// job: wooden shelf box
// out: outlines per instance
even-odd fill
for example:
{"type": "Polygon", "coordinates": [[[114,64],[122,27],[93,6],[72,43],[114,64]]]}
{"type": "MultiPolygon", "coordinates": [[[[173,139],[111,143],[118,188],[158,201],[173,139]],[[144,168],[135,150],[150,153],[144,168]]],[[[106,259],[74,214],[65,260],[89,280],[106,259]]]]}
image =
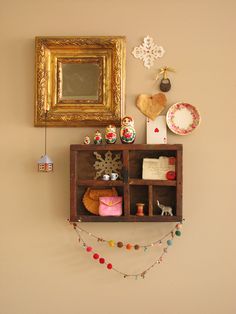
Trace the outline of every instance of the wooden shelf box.
{"type": "Polygon", "coordinates": [[[111,144],[109,145],[70,145],[70,221],[75,222],[79,220],[86,222],[161,222],[182,221],[182,144],[158,144],[154,145],[138,144],[111,144]],[[105,217],[94,215],[87,211],[83,204],[82,199],[85,192],[88,187],[99,188],[115,187],[119,196],[123,196],[123,212],[122,216],[116,217],[107,216],[105,217]],[[142,180],[142,168],[143,158],[159,158],[160,156],[175,157],[176,176],[176,180],[142,180]],[[114,181],[104,181],[100,179],[94,179],[96,172],[93,165],[96,160],[94,153],[95,151],[100,154],[104,154],[109,151],[113,153],[120,153],[122,162],[122,178],[114,181]],[[173,211],[173,216],[161,216],[161,210],[157,206],[157,198],[161,204],[172,207],[173,211]],[[145,203],[144,211],[145,215],[141,217],[136,215],[136,202],[145,203]]]}

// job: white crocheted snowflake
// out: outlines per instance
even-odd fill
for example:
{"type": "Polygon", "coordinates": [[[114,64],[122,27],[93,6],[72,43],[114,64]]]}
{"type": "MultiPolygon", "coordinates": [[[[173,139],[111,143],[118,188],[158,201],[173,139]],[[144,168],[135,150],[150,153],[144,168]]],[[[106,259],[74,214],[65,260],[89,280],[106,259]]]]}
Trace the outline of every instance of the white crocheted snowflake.
{"type": "Polygon", "coordinates": [[[143,42],[139,47],[135,47],[132,52],[132,53],[136,59],[137,58],[144,61],[144,66],[150,69],[151,66],[153,66],[154,60],[158,58],[160,58],[164,55],[165,51],[162,46],[160,46],[156,45],[151,37],[147,36],[148,37],[145,37],[143,42]]]}
{"type": "Polygon", "coordinates": [[[99,153],[95,152],[94,153],[95,157],[96,156],[97,161],[95,161],[94,166],[95,170],[97,170],[96,174],[94,178],[95,179],[99,178],[100,177],[105,174],[111,175],[110,174],[113,172],[118,174],[120,179],[121,177],[120,170],[122,169],[121,154],[116,154],[113,159],[113,157],[111,151],[107,151],[109,152],[106,152],[104,157],[102,157],[99,153]]]}

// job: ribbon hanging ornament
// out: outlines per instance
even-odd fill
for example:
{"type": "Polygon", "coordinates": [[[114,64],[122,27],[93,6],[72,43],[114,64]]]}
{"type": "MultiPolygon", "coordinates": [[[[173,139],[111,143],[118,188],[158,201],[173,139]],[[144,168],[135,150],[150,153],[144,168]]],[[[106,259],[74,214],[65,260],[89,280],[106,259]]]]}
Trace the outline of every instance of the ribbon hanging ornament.
{"type": "Polygon", "coordinates": [[[160,86],[159,86],[161,91],[164,92],[168,92],[171,88],[171,84],[170,80],[167,76],[167,72],[174,72],[176,71],[172,68],[168,67],[164,67],[160,69],[159,68],[158,76],[157,74],[156,80],[159,80],[160,76],[162,76],[162,78],[160,82],[160,86]]]}

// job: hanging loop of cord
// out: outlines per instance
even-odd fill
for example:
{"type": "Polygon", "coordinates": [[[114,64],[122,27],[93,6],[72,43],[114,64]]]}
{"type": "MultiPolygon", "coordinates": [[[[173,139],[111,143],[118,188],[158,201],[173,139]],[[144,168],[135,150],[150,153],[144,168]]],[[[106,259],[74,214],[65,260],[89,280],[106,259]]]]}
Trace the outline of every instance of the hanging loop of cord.
{"type": "Polygon", "coordinates": [[[47,155],[47,116],[48,112],[49,111],[45,110],[45,120],[44,123],[45,121],[44,127],[45,125],[45,155],[47,155]]]}

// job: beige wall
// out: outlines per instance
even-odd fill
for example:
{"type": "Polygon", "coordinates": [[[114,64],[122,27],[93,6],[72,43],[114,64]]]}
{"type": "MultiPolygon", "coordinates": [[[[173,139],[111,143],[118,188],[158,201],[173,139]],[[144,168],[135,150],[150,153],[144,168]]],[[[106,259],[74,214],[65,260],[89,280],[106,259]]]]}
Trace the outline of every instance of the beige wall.
{"type": "MultiPolygon", "coordinates": [[[[0,14],[1,38],[0,78],[1,82],[1,112],[0,117],[1,139],[1,163],[0,276],[0,314],[89,314],[93,313],[112,314],[122,313],[151,314],[157,313],[166,314],[236,314],[235,291],[236,278],[235,265],[235,166],[235,127],[236,109],[235,98],[236,84],[235,80],[236,66],[235,18],[236,2],[232,0],[186,0],[108,1],[70,0],[32,1],[2,0],[0,14]],[[86,133],[93,134],[94,129],[80,128],[53,128],[48,131],[49,153],[55,163],[55,173],[47,175],[36,173],[36,162],[43,151],[43,128],[33,128],[34,67],[34,39],[35,35],[125,35],[127,39],[127,63],[126,112],[134,116],[137,130],[137,143],[145,143],[145,118],[135,107],[134,98],[141,92],[149,93],[157,91],[153,79],[156,70],[164,64],[178,69],[173,78],[173,88],[168,94],[169,104],[179,101],[187,101],[198,106],[202,115],[202,124],[194,134],[184,137],[169,134],[169,143],[184,143],[184,215],[187,220],[183,232],[183,238],[177,239],[162,265],[153,269],[144,280],[124,279],[94,262],[78,245],[75,233],[66,221],[69,214],[69,144],[80,143],[86,133]],[[149,72],[131,54],[132,49],[148,34],[159,44],[164,46],[166,53],[149,72]]],[[[84,224],[88,230],[110,239],[151,242],[170,229],[171,224],[103,224],[84,224]]],[[[123,271],[138,271],[152,262],[158,254],[155,249],[134,254],[110,249],[103,245],[99,251],[123,271]]],[[[98,246],[93,240],[89,239],[93,247],[98,246]]]]}

